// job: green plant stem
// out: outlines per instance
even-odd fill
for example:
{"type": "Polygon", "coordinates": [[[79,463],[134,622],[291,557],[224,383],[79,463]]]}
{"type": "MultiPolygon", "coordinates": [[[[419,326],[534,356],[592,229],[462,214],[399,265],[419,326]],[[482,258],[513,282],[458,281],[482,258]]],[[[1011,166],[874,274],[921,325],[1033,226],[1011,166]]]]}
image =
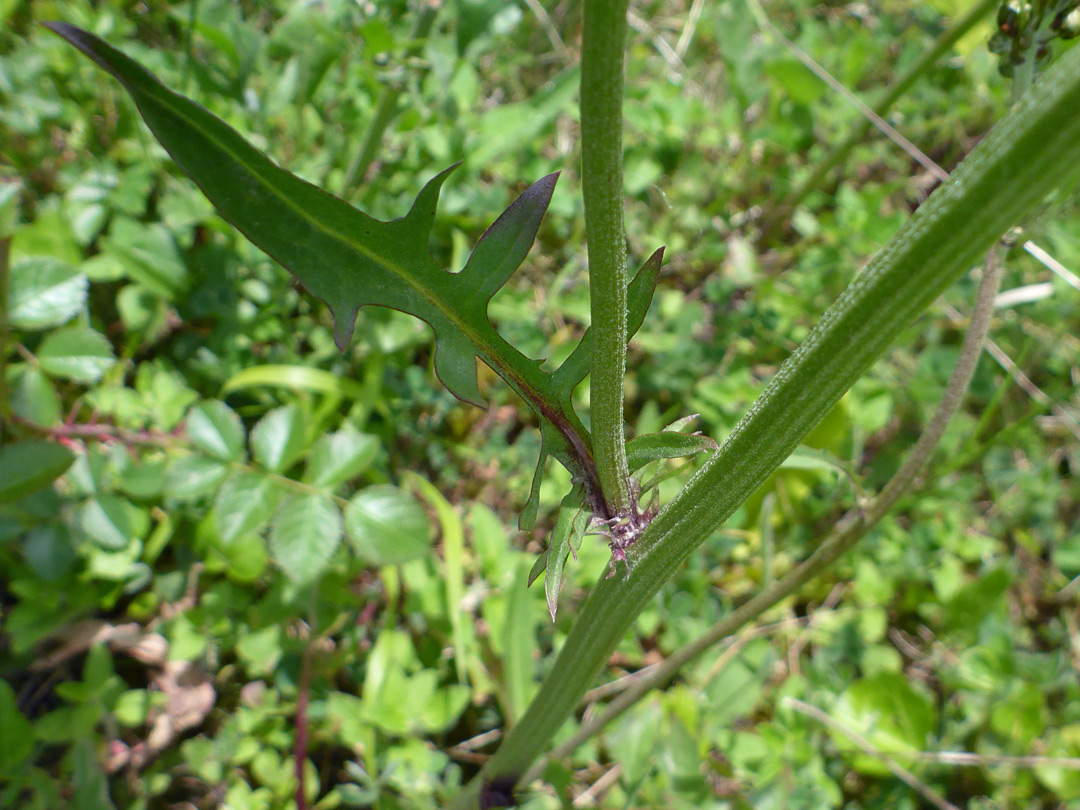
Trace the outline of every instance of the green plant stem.
{"type": "Polygon", "coordinates": [[[558,657],[526,713],[473,781],[461,792],[452,807],[476,807],[485,783],[517,782],[579,702],[635,618],[680,566],[767,478],[848,389],[891,344],[953,282],[981,258],[990,245],[1055,187],[1072,185],[1080,174],[1080,69],[1080,49],[1067,52],[1028,94],[983,140],[860,273],[780,370],[737,426],[684,489],[661,511],[630,550],[634,566],[625,578],[600,578],[579,612],[558,657]]]}
{"type": "MultiPolygon", "coordinates": [[[[948,424],[957,411],[974,373],[990,323],[994,298],[998,290],[1002,273],[998,246],[994,246],[988,255],[970,323],[955,366],[935,412],[901,466],[880,493],[862,508],[856,507],[845,514],[811,556],[783,577],[768,586],[689,644],[677,650],[647,675],[636,681],[552,752],[550,758],[560,758],[569,754],[636,703],[648,692],[665,684],[686,665],[748,623],[754,620],[827,569],[869,532],[913,485],[917,476],[925,469],[948,424]]],[[[539,777],[542,767],[538,763],[525,774],[524,783],[539,777]]]]}
{"type": "MultiPolygon", "coordinates": [[[[339,196],[346,198],[358,178],[362,179],[369,169],[382,142],[386,129],[397,113],[397,104],[403,89],[401,83],[393,82],[384,87],[367,130],[347,168],[339,190],[339,196]]],[[[436,0],[423,0],[422,5],[410,34],[409,50],[412,51],[427,38],[432,28],[441,3],[436,0]]]]}
{"type": "Polygon", "coordinates": [[[590,373],[590,411],[594,458],[603,495],[610,514],[627,514],[632,506],[626,457],[623,418],[623,384],[627,338],[626,247],[623,213],[622,114],[624,58],[627,29],[627,0],[585,0],[580,105],[581,128],[582,175],[589,270],[591,321],[594,339],[590,373]]]}
{"type": "MultiPolygon", "coordinates": [[[[1000,0],[979,0],[966,14],[941,33],[930,48],[899,76],[883,97],[870,107],[877,117],[884,117],[894,104],[947,52],[982,19],[1000,4],[1000,0]]],[[[827,178],[834,168],[844,162],[873,126],[873,120],[863,117],[853,128],[845,140],[831,149],[814,167],[810,175],[784,198],[763,228],[763,239],[768,238],[779,224],[811,193],[821,188],[827,178]]]]}

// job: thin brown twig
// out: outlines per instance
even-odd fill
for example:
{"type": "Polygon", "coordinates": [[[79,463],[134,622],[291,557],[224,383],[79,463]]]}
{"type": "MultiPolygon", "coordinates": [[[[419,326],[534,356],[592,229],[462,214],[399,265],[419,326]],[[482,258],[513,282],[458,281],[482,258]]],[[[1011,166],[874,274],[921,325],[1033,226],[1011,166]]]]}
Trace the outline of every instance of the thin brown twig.
{"type": "Polygon", "coordinates": [[[1080,757],[1064,757],[1029,755],[1020,756],[987,754],[979,754],[968,752],[941,751],[943,752],[894,752],[893,757],[898,757],[947,765],[981,767],[1019,767],[1023,768],[1056,767],[1071,770],[1080,770],[1080,757]]]}
{"type": "Polygon", "coordinates": [[[616,763],[587,789],[573,800],[573,807],[577,808],[581,808],[593,806],[597,798],[612,785],[618,779],[622,772],[622,764],[616,763]]]}
{"type": "Polygon", "coordinates": [[[567,65],[573,62],[573,55],[562,39],[554,22],[538,0],[525,0],[526,4],[537,20],[562,62],[567,65]]]}
{"type": "Polygon", "coordinates": [[[691,7],[688,13],[686,21],[678,39],[674,50],[677,56],[681,59],[685,56],[694,35],[704,7],[704,0],[693,0],[691,7]]]}

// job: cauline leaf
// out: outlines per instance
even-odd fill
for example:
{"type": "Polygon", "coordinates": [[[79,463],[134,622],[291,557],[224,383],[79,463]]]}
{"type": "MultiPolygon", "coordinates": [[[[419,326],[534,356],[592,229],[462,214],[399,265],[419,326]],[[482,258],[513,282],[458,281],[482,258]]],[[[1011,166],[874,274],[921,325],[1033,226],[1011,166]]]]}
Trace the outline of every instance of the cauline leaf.
{"type": "MultiPolygon", "coordinates": [[[[592,458],[591,437],[572,406],[572,392],[588,373],[591,342],[589,332],[562,366],[550,374],[503,339],[487,317],[488,302],[526,258],[553,193],[558,174],[544,176],[520,195],[481,237],[462,273],[451,273],[435,263],[427,249],[441,187],[456,165],[444,170],[427,182],[404,217],[389,222],[378,220],[278,166],[218,117],[167,87],[140,64],[97,37],[65,22],[45,24],[122,83],[156,138],[226,220],[298,278],[306,289],[329,306],[334,318],[336,343],[342,351],[350,344],[359,307],[376,304],[409,313],[428,323],[436,334],[435,369],[441,381],[457,398],[482,405],[476,370],[477,357],[499,374],[539,417],[542,443],[536,479],[519,523],[529,529],[536,515],[540,477],[549,454],[559,460],[585,488],[587,504],[595,513],[606,513],[592,458]]],[[[660,268],[662,249],[647,260],[628,288],[629,333],[636,331],[648,308],[660,268]]]]}

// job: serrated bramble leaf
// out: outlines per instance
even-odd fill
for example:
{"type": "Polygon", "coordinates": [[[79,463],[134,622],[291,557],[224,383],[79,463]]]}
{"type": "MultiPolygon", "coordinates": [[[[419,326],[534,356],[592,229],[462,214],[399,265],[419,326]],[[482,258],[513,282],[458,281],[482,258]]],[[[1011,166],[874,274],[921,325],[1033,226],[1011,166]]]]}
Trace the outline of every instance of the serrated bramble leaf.
{"type": "Polygon", "coordinates": [[[8,319],[12,327],[22,329],[40,329],[60,325],[76,315],[83,307],[87,297],[88,279],[73,267],[53,257],[41,256],[31,256],[15,262],[10,271],[10,288],[8,298],[8,319]]]}
{"type": "Polygon", "coordinates": [[[362,559],[378,566],[401,564],[428,554],[431,549],[431,527],[427,514],[414,498],[393,485],[377,485],[364,490],[352,498],[345,513],[347,535],[362,559]]]}
{"type": "Polygon", "coordinates": [[[238,415],[222,401],[211,400],[200,403],[193,407],[187,418],[186,432],[193,445],[209,455],[225,461],[242,461],[244,457],[244,428],[238,415]]]}
{"type": "Polygon", "coordinates": [[[145,514],[136,508],[130,501],[111,494],[101,494],[84,502],[79,514],[79,524],[84,533],[105,549],[113,551],[125,548],[131,540],[141,537],[148,524],[145,514]]]}
{"type": "Polygon", "coordinates": [[[354,478],[364,471],[377,457],[380,446],[378,440],[373,436],[361,433],[351,428],[346,427],[336,432],[320,437],[314,444],[307,458],[304,482],[318,486],[335,487],[354,478]]]}
{"type": "Polygon", "coordinates": [[[293,496],[284,502],[274,516],[270,531],[269,546],[272,559],[290,580],[299,584],[308,584],[314,581],[325,568],[340,544],[344,534],[343,520],[339,509],[327,495],[305,493],[293,496]]]}
{"type": "Polygon", "coordinates": [[[170,461],[166,469],[163,491],[167,497],[183,500],[190,500],[214,492],[228,474],[228,467],[219,460],[199,455],[190,455],[176,458],[170,461]]]}
{"type": "Polygon", "coordinates": [[[71,326],[48,334],[42,342],[36,354],[40,368],[49,375],[85,384],[91,384],[99,380],[104,373],[115,364],[112,347],[104,336],[90,328],[79,326],[71,326]]]}
{"type": "Polygon", "coordinates": [[[241,535],[259,530],[271,516],[279,493],[278,489],[264,473],[244,472],[229,478],[221,487],[215,500],[214,523],[222,543],[227,544],[241,535]]]}
{"type": "Polygon", "coordinates": [[[283,472],[302,454],[306,446],[306,419],[302,410],[296,405],[288,405],[272,410],[264,415],[251,431],[250,441],[254,458],[267,469],[276,473],[283,472]]]}

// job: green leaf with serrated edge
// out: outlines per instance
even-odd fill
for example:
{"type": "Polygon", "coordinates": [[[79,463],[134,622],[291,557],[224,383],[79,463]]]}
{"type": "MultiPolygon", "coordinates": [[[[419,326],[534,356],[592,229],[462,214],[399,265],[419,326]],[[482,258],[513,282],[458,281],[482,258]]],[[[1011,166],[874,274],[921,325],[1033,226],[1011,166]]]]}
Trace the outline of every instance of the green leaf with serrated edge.
{"type": "Polygon", "coordinates": [[[193,407],[187,418],[186,429],[188,437],[196,448],[216,458],[228,461],[242,461],[244,457],[244,429],[238,415],[222,401],[211,400],[200,403],[193,407]]]}
{"type": "Polygon", "coordinates": [[[13,500],[32,493],[47,486],[67,470],[75,460],[74,453],[61,445],[41,439],[31,439],[0,447],[0,502],[13,500]]]}
{"type": "MultiPolygon", "coordinates": [[[[644,321],[654,293],[662,262],[664,248],[659,248],[644,262],[627,287],[628,341],[636,333],[644,321]]],[[[574,389],[582,382],[589,372],[591,361],[592,339],[591,328],[586,330],[579,344],[571,354],[553,374],[563,400],[563,408],[573,411],[572,398],[574,389]]],[[[519,528],[526,532],[533,527],[538,509],[540,486],[546,460],[549,455],[557,455],[554,449],[559,438],[546,423],[541,422],[541,448],[529,496],[519,519],[519,528]]]]}
{"type": "Polygon", "coordinates": [[[228,467],[219,460],[199,455],[190,455],[172,459],[166,468],[163,492],[167,497],[182,500],[191,500],[215,491],[228,473],[228,467]]]}
{"type": "Polygon", "coordinates": [[[10,271],[10,288],[8,298],[8,316],[11,327],[22,329],[40,329],[59,325],[71,319],[82,309],[87,299],[88,279],[73,267],[55,258],[46,256],[30,256],[14,263],[10,271]]]}
{"type": "Polygon", "coordinates": [[[548,608],[553,622],[556,616],[559,592],[562,584],[565,561],[572,551],[576,556],[589,516],[584,508],[584,494],[581,488],[576,486],[563,500],[552,533],[547,553],[547,572],[545,580],[545,594],[548,608]]]}
{"type": "MultiPolygon", "coordinates": [[[[475,364],[478,357],[493,369],[537,412],[543,426],[541,468],[548,454],[553,456],[584,482],[594,499],[599,497],[589,435],[571,406],[572,387],[581,380],[577,366],[588,360],[588,351],[574,353],[569,371],[549,373],[504,341],[487,318],[488,301],[527,255],[553,191],[557,174],[540,179],[522,194],[481,237],[464,271],[450,274],[432,261],[427,246],[440,189],[453,166],[428,181],[405,216],[389,222],[378,221],[277,166],[216,116],[161,84],[148,70],[102,40],[67,23],[45,24],[121,82],[158,140],[213,203],[222,216],[299,278],[312,294],[327,303],[335,317],[335,340],[343,349],[352,337],[356,314],[362,305],[381,305],[407,312],[427,322],[436,333],[435,369],[449,390],[464,401],[480,403],[475,364]]],[[[533,508],[522,524],[529,525],[536,514],[533,508]]]]}
{"type": "Polygon", "coordinates": [[[256,531],[262,527],[273,512],[275,496],[277,491],[272,482],[264,473],[244,472],[226,480],[219,490],[214,507],[214,521],[222,543],[227,544],[243,534],[256,531]]]}
{"type": "Polygon", "coordinates": [[[36,353],[39,367],[47,374],[85,384],[91,384],[99,380],[104,373],[115,364],[112,347],[104,336],[92,329],[80,326],[70,326],[50,333],[43,340],[36,353]]]}
{"type": "Polygon", "coordinates": [[[375,437],[347,427],[336,432],[320,437],[313,445],[307,457],[303,481],[317,486],[334,487],[356,477],[368,467],[378,455],[380,445],[375,437]]]}
{"type": "Polygon", "coordinates": [[[298,494],[286,500],[275,515],[270,529],[269,546],[272,559],[290,580],[299,584],[310,584],[322,573],[340,544],[344,534],[343,520],[338,508],[328,496],[317,494],[298,494]]]}
{"type": "Polygon", "coordinates": [[[347,535],[364,561],[380,566],[401,564],[428,554],[431,548],[431,529],[427,515],[416,500],[396,487],[389,485],[378,485],[364,490],[351,499],[345,513],[347,535]]]}
{"type": "Polygon", "coordinates": [[[652,461],[684,457],[716,449],[719,445],[708,436],[677,433],[664,431],[660,433],[645,434],[629,440],[626,445],[627,461],[630,472],[634,473],[652,461]]]}
{"type": "Polygon", "coordinates": [[[146,523],[145,519],[140,520],[135,507],[128,500],[106,493],[90,499],[85,502],[79,512],[79,524],[84,533],[105,549],[113,551],[124,549],[134,539],[142,534],[141,528],[137,523],[146,523]]]}
{"type": "Polygon", "coordinates": [[[302,454],[306,446],[306,420],[303,412],[297,405],[288,405],[272,410],[264,415],[251,431],[250,441],[254,458],[270,471],[277,473],[283,472],[302,454]]]}

